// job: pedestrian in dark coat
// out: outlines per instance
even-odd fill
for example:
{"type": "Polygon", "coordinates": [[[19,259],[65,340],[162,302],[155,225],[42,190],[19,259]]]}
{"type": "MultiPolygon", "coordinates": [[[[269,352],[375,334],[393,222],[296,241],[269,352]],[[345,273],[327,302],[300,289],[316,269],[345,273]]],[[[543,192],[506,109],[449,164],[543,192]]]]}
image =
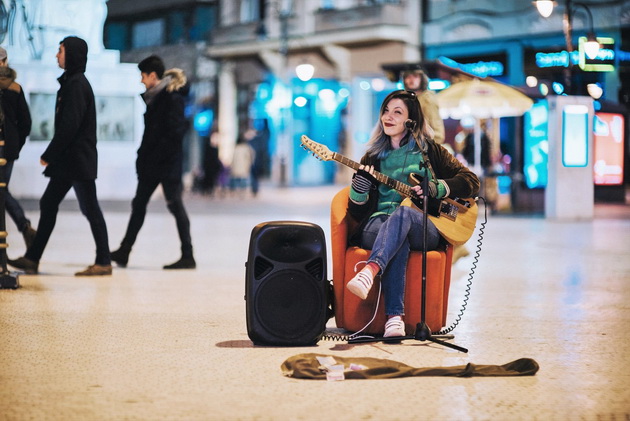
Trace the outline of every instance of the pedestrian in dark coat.
{"type": "Polygon", "coordinates": [[[146,92],[141,95],[146,104],[146,111],[144,115],[145,128],[136,163],[138,182],[137,190],[132,203],[132,211],[126,232],[119,248],[111,253],[111,259],[123,268],[127,265],[130,252],[144,221],[149,201],[158,184],[162,186],[168,209],[175,217],[177,228],[181,243],[181,258],[174,263],[162,267],[166,269],[192,269],[196,267],[193,252],[190,230],[190,223],[182,199],[183,187],[182,183],[183,139],[189,125],[184,113],[184,98],[188,92],[185,74],[179,69],[166,70],[160,57],[153,55],[141,61],[138,66],[141,73],[141,82],[146,86],[146,92]]]}
{"type": "Polygon", "coordinates": [[[184,98],[188,93],[188,87],[185,76],[180,69],[172,69],[164,73],[155,87],[146,91],[141,95],[147,106],[144,116],[145,127],[140,148],[137,153],[136,170],[139,179],[181,180],[183,168],[183,138],[189,126],[184,114],[184,98]]]}
{"type": "Polygon", "coordinates": [[[24,256],[14,261],[8,261],[11,265],[32,274],[38,272],[39,262],[55,225],[59,205],[69,190],[74,189],[82,213],[87,217],[96,245],[96,262],[83,271],[77,272],[75,276],[88,276],[111,275],[112,271],[106,224],[97,199],[95,180],[97,176],[96,115],[94,95],[90,84],[84,74],[87,62],[88,46],[83,39],[76,37],[68,37],[61,41],[57,56],[58,64],[65,71],[59,79],[60,87],[57,93],[55,116],[55,129],[53,138],[39,160],[45,168],[44,174],[51,179],[40,201],[40,219],[36,237],[24,256]]]}
{"type": "Polygon", "coordinates": [[[18,229],[23,235],[27,248],[31,245],[36,233],[19,202],[12,196],[9,190],[9,185],[15,160],[19,159],[19,154],[25,143],[27,137],[30,133],[32,121],[28,105],[25,98],[24,92],[19,84],[15,82],[16,72],[7,65],[7,57],[6,50],[0,46],[0,89],[1,106],[0,113],[2,124],[0,124],[0,136],[5,142],[3,152],[3,158],[7,160],[4,169],[4,180],[6,187],[2,190],[5,194],[4,201],[6,211],[15,223],[18,229]]]}

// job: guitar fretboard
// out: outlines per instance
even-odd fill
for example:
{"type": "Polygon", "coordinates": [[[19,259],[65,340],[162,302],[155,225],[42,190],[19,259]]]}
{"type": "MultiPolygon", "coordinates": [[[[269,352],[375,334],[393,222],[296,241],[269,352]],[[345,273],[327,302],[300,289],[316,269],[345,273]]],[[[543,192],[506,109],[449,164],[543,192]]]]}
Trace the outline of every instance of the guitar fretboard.
{"type": "MultiPolygon", "coordinates": [[[[374,176],[378,181],[394,189],[403,195],[408,197],[412,197],[412,190],[410,186],[397,180],[391,178],[379,172],[374,171],[374,176]]],[[[334,160],[355,170],[359,170],[360,164],[338,153],[334,152],[332,158],[334,160]]]]}

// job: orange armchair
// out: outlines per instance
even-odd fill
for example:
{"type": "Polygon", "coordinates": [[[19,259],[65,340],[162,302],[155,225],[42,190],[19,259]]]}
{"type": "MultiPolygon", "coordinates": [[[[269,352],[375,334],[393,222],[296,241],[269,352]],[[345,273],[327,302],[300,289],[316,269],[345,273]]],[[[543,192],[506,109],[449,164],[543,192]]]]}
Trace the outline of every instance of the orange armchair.
{"type": "MultiPolygon", "coordinates": [[[[354,267],[357,263],[368,259],[370,251],[354,246],[348,246],[348,235],[357,224],[347,213],[349,187],[345,187],[334,196],[331,206],[331,249],[333,269],[333,285],[335,300],[335,318],[337,327],[356,332],[363,328],[372,318],[377,299],[379,276],[376,280],[366,300],[362,300],[347,290],[346,285],[355,275],[354,267]]],[[[440,330],[446,323],[449,290],[450,286],[452,255],[452,246],[445,243],[444,248],[427,252],[427,295],[425,317],[427,324],[432,331],[440,330]]],[[[405,306],[405,322],[407,334],[412,334],[421,317],[422,273],[422,252],[412,250],[408,263],[406,275],[405,306]]],[[[381,297],[376,317],[363,332],[378,335],[383,333],[386,320],[383,301],[381,297]]]]}

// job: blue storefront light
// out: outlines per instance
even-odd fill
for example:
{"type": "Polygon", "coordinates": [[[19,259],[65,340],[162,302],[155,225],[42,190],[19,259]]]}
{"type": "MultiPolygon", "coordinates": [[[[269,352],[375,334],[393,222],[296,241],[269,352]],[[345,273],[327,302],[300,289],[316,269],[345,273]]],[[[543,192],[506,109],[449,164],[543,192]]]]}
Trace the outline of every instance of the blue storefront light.
{"type": "Polygon", "coordinates": [[[212,127],[213,117],[213,111],[209,109],[200,112],[195,115],[193,123],[195,129],[200,136],[207,136],[209,133],[211,125],[212,127]]]}
{"type": "Polygon", "coordinates": [[[548,132],[548,113],[549,115],[547,100],[536,102],[524,115],[524,163],[523,173],[528,188],[544,188],[547,184],[548,170],[547,166],[549,149],[548,132]]]}
{"type": "Polygon", "coordinates": [[[558,95],[562,95],[564,92],[564,85],[561,83],[557,82],[553,82],[552,84],[552,88],[554,92],[558,95]]]}
{"type": "Polygon", "coordinates": [[[303,96],[299,96],[294,99],[294,105],[296,105],[298,107],[304,107],[307,103],[308,102],[306,98],[303,96]]]}
{"type": "Polygon", "coordinates": [[[335,92],[331,89],[326,88],[320,90],[318,94],[318,98],[321,102],[321,106],[320,110],[327,114],[332,113],[336,111],[338,107],[338,103],[337,101],[335,92]]]}
{"type": "Polygon", "coordinates": [[[446,80],[440,79],[430,79],[429,82],[428,86],[429,90],[436,91],[440,91],[450,86],[450,82],[446,80]]]}

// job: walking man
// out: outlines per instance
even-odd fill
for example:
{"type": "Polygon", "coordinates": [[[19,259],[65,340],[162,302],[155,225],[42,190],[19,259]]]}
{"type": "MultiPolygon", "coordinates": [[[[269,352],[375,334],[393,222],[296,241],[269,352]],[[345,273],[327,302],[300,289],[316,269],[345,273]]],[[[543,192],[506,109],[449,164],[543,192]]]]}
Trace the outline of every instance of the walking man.
{"type": "Polygon", "coordinates": [[[146,86],[146,92],[141,95],[146,104],[146,111],[144,115],[145,128],[136,163],[138,182],[136,193],[132,201],[132,210],[126,232],[119,248],[111,253],[111,259],[123,268],[127,265],[130,253],[145,218],[148,203],[155,189],[161,184],[169,211],[174,215],[181,244],[181,259],[171,264],[163,266],[163,269],[194,269],[196,264],[193,254],[189,220],[182,199],[182,191],[183,139],[189,125],[184,114],[184,98],[188,90],[184,73],[179,68],[166,71],[162,59],[153,54],[137,64],[141,74],[141,82],[146,86]]]}
{"type": "Polygon", "coordinates": [[[75,273],[76,276],[93,276],[112,275],[112,270],[108,242],[107,227],[97,199],[95,180],[97,176],[97,157],[96,114],[94,94],[90,84],[84,74],[87,62],[88,47],[86,42],[81,38],[70,36],[61,41],[56,57],[60,68],[65,70],[59,79],[60,87],[57,93],[55,113],[55,126],[53,138],[40,158],[40,163],[45,167],[44,175],[49,177],[49,182],[40,201],[40,218],[35,238],[23,257],[13,260],[9,260],[9,264],[30,274],[37,274],[40,261],[56,222],[59,205],[70,189],[74,189],[81,211],[88,219],[96,247],[95,263],[82,271],[75,273]]]}

